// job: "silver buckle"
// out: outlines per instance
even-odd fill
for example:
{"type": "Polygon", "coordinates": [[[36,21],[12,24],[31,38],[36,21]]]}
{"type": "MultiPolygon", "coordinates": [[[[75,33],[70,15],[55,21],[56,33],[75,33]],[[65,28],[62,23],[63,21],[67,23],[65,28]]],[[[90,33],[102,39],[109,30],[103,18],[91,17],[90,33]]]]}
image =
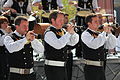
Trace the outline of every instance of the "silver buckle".
{"type": "Polygon", "coordinates": [[[25,74],[30,74],[30,69],[24,69],[23,72],[25,74]]]}

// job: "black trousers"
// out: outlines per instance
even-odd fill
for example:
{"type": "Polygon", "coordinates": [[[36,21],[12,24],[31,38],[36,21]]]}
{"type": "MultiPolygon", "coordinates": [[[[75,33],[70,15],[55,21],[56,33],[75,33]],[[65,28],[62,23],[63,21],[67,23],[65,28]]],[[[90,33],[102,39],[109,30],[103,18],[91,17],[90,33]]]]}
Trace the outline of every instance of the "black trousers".
{"type": "Polygon", "coordinates": [[[7,56],[8,58],[7,54],[3,53],[0,53],[0,80],[8,80],[9,76],[9,70],[8,59],[7,56]]]}
{"type": "Polygon", "coordinates": [[[104,67],[95,66],[85,65],[84,68],[84,72],[85,80],[106,80],[105,76],[105,72],[104,67]]]}
{"type": "Polygon", "coordinates": [[[44,67],[46,76],[47,78],[47,80],[67,80],[66,77],[66,72],[65,67],[52,66],[46,65],[44,67]]]}
{"type": "Polygon", "coordinates": [[[68,54],[68,58],[66,62],[66,69],[67,73],[66,71],[67,77],[66,75],[67,79],[68,80],[72,80],[72,72],[73,60],[73,53],[71,52],[69,53],[68,54]]]}
{"type": "Polygon", "coordinates": [[[14,73],[10,73],[10,79],[8,80],[36,80],[36,74],[35,73],[27,74],[20,74],[14,73]]]}

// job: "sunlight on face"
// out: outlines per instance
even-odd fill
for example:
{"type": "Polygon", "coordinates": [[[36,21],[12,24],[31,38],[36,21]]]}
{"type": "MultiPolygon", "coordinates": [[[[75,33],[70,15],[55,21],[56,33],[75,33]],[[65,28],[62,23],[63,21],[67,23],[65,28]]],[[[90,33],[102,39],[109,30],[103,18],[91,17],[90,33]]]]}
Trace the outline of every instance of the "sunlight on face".
{"type": "Polygon", "coordinates": [[[28,29],[28,21],[26,21],[22,20],[20,25],[17,27],[17,31],[22,35],[25,35],[27,33],[28,29]]]}
{"type": "Polygon", "coordinates": [[[97,31],[99,24],[100,26],[98,17],[93,17],[92,20],[91,24],[90,22],[90,27],[94,30],[96,31],[96,29],[97,31]]]}
{"type": "Polygon", "coordinates": [[[58,15],[55,21],[55,24],[58,29],[62,28],[62,26],[64,23],[64,15],[62,14],[58,14],[58,15]]]}

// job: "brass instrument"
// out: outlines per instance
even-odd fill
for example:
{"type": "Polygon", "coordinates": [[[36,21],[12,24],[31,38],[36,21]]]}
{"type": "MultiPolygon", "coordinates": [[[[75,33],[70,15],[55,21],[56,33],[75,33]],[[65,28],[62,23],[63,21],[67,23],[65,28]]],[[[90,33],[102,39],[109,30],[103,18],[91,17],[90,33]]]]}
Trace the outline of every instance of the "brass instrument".
{"type": "Polygon", "coordinates": [[[106,23],[102,25],[99,26],[98,30],[99,32],[103,32],[104,31],[103,27],[105,26],[109,26],[113,28],[112,32],[117,38],[119,36],[120,32],[120,28],[119,24],[115,23],[111,22],[113,23],[106,23]]]}
{"type": "Polygon", "coordinates": [[[87,9],[83,9],[79,11],[78,11],[76,15],[83,17],[85,17],[90,14],[92,13],[92,11],[87,9]]]}

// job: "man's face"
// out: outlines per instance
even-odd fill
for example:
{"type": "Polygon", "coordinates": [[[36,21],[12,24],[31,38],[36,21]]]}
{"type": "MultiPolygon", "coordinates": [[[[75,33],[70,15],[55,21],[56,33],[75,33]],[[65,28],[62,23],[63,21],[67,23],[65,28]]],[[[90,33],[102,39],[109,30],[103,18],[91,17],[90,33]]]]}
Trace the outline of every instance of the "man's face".
{"type": "Polygon", "coordinates": [[[64,21],[66,25],[69,21],[68,16],[66,15],[64,21]]]}
{"type": "Polygon", "coordinates": [[[53,24],[55,25],[57,29],[61,29],[63,24],[64,24],[64,18],[65,18],[63,14],[58,14],[57,18],[55,19],[57,20],[53,20],[53,24]]]}
{"type": "Polygon", "coordinates": [[[96,31],[97,29],[98,31],[99,21],[98,17],[94,17],[93,16],[92,21],[93,22],[89,23],[89,28],[90,28],[96,31]]]}
{"type": "Polygon", "coordinates": [[[28,23],[29,25],[28,21],[22,20],[20,24],[21,25],[17,25],[16,29],[21,35],[25,35],[27,33],[28,29],[28,23]]]}

